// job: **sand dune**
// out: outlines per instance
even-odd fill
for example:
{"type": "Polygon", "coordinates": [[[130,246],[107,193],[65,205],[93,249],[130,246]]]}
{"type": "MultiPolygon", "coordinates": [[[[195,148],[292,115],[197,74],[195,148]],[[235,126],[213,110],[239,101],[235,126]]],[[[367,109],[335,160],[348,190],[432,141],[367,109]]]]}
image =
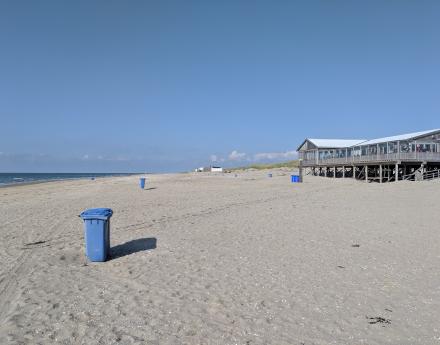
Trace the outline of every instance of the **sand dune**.
{"type": "Polygon", "coordinates": [[[147,180],[147,190],[139,190],[136,176],[77,181],[66,181],[0,189],[0,344],[361,344],[440,344],[440,292],[440,181],[369,184],[351,180],[306,177],[304,184],[290,184],[287,171],[277,170],[271,180],[264,171],[220,175],[200,174],[153,175],[147,180]],[[112,260],[105,263],[88,263],[84,257],[82,221],[76,216],[83,210],[92,207],[111,207],[114,211],[111,227],[112,260]]]}

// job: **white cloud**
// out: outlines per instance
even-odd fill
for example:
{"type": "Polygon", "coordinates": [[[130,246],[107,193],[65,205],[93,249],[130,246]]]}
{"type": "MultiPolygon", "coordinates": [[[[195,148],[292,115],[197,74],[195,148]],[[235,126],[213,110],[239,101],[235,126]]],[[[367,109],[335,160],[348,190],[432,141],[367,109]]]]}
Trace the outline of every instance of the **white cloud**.
{"type": "Polygon", "coordinates": [[[277,161],[290,160],[296,159],[298,155],[296,151],[276,152],[256,153],[252,155],[249,155],[243,152],[239,152],[238,150],[233,150],[227,157],[226,159],[213,153],[210,157],[210,162],[221,163],[228,161],[233,161],[237,162],[241,161],[252,162],[277,161]]]}
{"type": "Polygon", "coordinates": [[[297,152],[295,151],[288,151],[284,152],[280,152],[264,153],[260,153],[254,154],[253,159],[254,161],[271,160],[272,160],[295,159],[297,156],[297,152]]]}
{"type": "Polygon", "coordinates": [[[238,161],[245,160],[247,156],[246,153],[241,153],[236,150],[235,150],[231,152],[228,157],[230,161],[231,160],[234,161],[238,161]]]}
{"type": "Polygon", "coordinates": [[[136,161],[143,160],[144,158],[140,156],[136,156],[132,155],[128,156],[124,155],[105,155],[101,154],[96,156],[88,154],[85,154],[79,158],[81,159],[79,160],[92,162],[96,161],[107,162],[119,162],[132,161],[136,161]]]}
{"type": "Polygon", "coordinates": [[[133,159],[134,158],[125,157],[127,156],[118,155],[118,156],[111,158],[109,158],[109,160],[122,162],[127,161],[129,161],[133,159]]]}

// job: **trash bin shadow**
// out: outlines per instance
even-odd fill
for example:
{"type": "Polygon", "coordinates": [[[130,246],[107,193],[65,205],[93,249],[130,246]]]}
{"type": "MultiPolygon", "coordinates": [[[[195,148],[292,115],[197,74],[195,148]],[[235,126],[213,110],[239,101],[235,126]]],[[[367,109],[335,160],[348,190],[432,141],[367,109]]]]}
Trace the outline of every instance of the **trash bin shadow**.
{"type": "Polygon", "coordinates": [[[110,249],[110,260],[115,259],[132,254],[143,251],[151,250],[156,248],[157,238],[139,238],[141,239],[132,240],[119,245],[115,246],[110,249]]]}
{"type": "Polygon", "coordinates": [[[150,190],[154,190],[158,188],[156,187],[151,187],[149,188],[144,188],[144,190],[147,190],[145,191],[150,190]]]}

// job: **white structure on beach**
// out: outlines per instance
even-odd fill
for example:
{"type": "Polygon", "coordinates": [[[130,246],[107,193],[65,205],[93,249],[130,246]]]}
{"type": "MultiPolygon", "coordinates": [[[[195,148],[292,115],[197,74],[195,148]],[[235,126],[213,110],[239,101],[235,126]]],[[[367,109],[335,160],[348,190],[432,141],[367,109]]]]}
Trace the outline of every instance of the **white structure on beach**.
{"type": "Polygon", "coordinates": [[[195,172],[223,172],[223,168],[218,166],[212,166],[208,167],[203,167],[197,168],[196,167],[195,172]]]}

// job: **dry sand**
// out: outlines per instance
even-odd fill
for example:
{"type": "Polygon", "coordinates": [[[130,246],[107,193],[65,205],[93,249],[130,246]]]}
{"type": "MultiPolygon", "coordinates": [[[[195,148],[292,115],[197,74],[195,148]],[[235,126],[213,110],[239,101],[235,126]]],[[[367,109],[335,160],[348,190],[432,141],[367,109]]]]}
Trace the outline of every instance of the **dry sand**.
{"type": "Polygon", "coordinates": [[[271,180],[264,171],[220,175],[198,174],[155,175],[149,177],[146,190],[139,190],[136,176],[90,180],[57,182],[0,189],[0,344],[306,344],[440,344],[440,182],[402,182],[379,185],[339,179],[307,177],[303,184],[290,184],[288,172],[277,170],[271,180]],[[104,263],[85,263],[82,221],[76,216],[83,210],[91,207],[111,207],[114,211],[111,226],[111,241],[114,259],[104,263]]]}

